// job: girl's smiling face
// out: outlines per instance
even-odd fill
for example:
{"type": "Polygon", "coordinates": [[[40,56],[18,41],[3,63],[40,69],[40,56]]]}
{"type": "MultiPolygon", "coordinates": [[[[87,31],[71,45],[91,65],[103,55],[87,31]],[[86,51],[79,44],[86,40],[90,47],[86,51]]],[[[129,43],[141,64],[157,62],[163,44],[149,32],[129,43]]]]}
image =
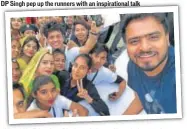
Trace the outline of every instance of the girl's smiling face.
{"type": "Polygon", "coordinates": [[[54,60],[53,55],[52,55],[48,53],[46,54],[45,54],[41,60],[37,69],[36,72],[37,75],[47,75],[48,76],[52,74],[54,70],[54,60]]]}

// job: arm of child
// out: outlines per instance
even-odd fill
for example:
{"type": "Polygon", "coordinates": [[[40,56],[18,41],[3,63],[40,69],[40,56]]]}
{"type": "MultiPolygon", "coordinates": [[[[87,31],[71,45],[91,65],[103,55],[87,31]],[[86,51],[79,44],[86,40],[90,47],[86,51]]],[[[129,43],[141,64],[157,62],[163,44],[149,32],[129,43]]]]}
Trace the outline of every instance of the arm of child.
{"type": "Polygon", "coordinates": [[[88,110],[86,108],[79,104],[75,102],[72,102],[70,106],[70,110],[75,111],[73,110],[77,110],[77,114],[80,116],[88,116],[88,110]]]}
{"type": "Polygon", "coordinates": [[[126,81],[123,79],[118,75],[117,74],[117,78],[115,82],[113,82],[119,84],[119,87],[117,92],[112,92],[114,93],[109,94],[109,99],[112,101],[114,101],[120,98],[124,92],[126,88],[126,81]]]}
{"type": "Polygon", "coordinates": [[[47,110],[30,110],[32,111],[28,111],[21,113],[15,113],[14,116],[15,119],[19,119],[30,118],[47,118],[52,117],[48,112],[47,110]]]}
{"type": "Polygon", "coordinates": [[[90,50],[91,52],[91,50],[95,45],[97,41],[98,37],[98,34],[100,30],[100,27],[97,27],[95,21],[93,21],[91,25],[91,29],[89,35],[89,36],[84,46],[80,47],[80,49],[79,53],[89,53],[90,50]]]}

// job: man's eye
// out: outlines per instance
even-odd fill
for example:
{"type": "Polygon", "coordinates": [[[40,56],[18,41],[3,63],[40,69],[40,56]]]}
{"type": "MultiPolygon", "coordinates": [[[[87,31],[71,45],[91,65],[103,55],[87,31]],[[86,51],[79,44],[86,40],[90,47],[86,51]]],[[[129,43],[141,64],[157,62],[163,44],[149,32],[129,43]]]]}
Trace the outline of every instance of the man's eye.
{"type": "Polygon", "coordinates": [[[157,35],[151,35],[147,38],[150,38],[148,39],[154,41],[159,39],[160,35],[156,34],[157,35]]]}
{"type": "Polygon", "coordinates": [[[139,40],[140,39],[132,39],[134,40],[129,40],[129,42],[128,43],[132,45],[134,45],[138,44],[139,40]]]}

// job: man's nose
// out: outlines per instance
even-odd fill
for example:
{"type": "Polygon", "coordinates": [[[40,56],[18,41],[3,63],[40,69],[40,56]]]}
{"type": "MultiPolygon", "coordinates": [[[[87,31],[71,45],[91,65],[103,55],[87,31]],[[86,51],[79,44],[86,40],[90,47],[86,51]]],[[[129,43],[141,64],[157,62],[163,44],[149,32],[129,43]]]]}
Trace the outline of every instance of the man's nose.
{"type": "Polygon", "coordinates": [[[142,38],[141,41],[140,46],[140,50],[145,51],[149,51],[151,47],[150,43],[149,42],[146,38],[142,38]]]}

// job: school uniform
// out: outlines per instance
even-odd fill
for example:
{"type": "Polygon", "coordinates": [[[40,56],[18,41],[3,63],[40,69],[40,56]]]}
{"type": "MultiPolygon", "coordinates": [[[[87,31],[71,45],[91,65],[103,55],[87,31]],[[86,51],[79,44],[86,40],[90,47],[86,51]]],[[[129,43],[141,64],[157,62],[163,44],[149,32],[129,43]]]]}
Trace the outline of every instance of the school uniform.
{"type": "MultiPolygon", "coordinates": [[[[90,104],[95,111],[101,115],[110,115],[109,110],[106,104],[105,103],[100,97],[97,90],[93,84],[86,78],[84,78],[83,81],[83,88],[87,90],[89,95],[90,95],[91,98],[92,96],[93,102],[91,103],[90,104]]],[[[77,96],[78,91],[77,86],[76,86],[72,88],[70,85],[71,79],[71,78],[70,74],[68,78],[65,74],[58,74],[58,77],[60,81],[61,79],[60,83],[61,87],[60,93],[71,100],[75,102],[79,102],[83,100],[84,100],[84,99],[77,96]]]]}
{"type": "MultiPolygon", "coordinates": [[[[49,110],[49,113],[54,117],[63,117],[64,115],[63,113],[64,109],[69,110],[71,105],[72,101],[61,95],[58,95],[54,103],[49,110]]],[[[36,109],[41,110],[36,103],[36,99],[34,99],[28,108],[27,111],[35,110],[36,109]]]]}
{"type": "Polygon", "coordinates": [[[93,73],[91,73],[87,74],[87,79],[91,81],[92,81],[93,84],[97,85],[101,83],[114,83],[116,80],[118,75],[117,74],[113,72],[109,69],[103,66],[99,69],[99,70],[93,73]]]}

